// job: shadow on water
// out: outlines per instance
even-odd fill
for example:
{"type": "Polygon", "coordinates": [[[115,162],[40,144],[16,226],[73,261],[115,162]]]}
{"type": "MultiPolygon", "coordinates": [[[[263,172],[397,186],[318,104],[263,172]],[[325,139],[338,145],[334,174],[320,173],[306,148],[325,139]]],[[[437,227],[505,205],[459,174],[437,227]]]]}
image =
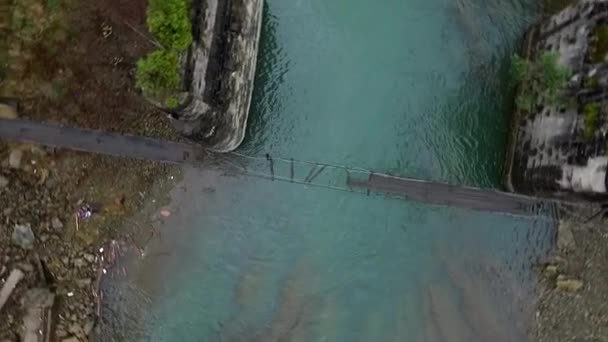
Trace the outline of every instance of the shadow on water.
{"type": "Polygon", "coordinates": [[[428,133],[424,138],[436,153],[442,172],[441,179],[454,183],[490,187],[501,185],[502,171],[510,117],[513,105],[513,85],[510,72],[511,58],[526,30],[535,20],[540,8],[536,5],[516,0],[499,1],[455,0],[446,10],[448,18],[459,31],[460,38],[468,56],[466,65],[462,66],[462,85],[446,98],[441,94],[426,111],[441,114],[435,116],[428,133]],[[443,153],[453,144],[458,147],[448,149],[457,153],[443,153]],[[450,134],[442,134],[447,128],[450,134]]]}
{"type": "Polygon", "coordinates": [[[259,46],[259,56],[264,56],[264,58],[259,58],[256,70],[255,83],[252,98],[247,134],[239,150],[245,153],[256,154],[261,153],[267,140],[265,137],[270,134],[268,131],[268,125],[271,121],[267,115],[263,115],[259,112],[263,110],[277,115],[282,112],[282,102],[277,98],[280,96],[277,90],[283,82],[283,78],[289,69],[289,61],[286,54],[277,40],[277,30],[279,23],[279,18],[270,13],[272,4],[265,3],[263,14],[263,22],[259,46]]]}

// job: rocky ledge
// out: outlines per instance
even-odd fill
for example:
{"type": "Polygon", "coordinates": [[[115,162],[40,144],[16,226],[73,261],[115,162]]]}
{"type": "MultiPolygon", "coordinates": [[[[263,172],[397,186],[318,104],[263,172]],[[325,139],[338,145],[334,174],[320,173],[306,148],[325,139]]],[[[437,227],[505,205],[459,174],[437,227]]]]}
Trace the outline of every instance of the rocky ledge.
{"type": "Polygon", "coordinates": [[[187,55],[183,60],[183,77],[188,93],[181,105],[171,111],[171,117],[175,127],[183,134],[211,149],[220,152],[227,152],[236,149],[244,139],[253,88],[262,20],[263,0],[196,0],[192,2],[193,32],[193,43],[187,55]]]}

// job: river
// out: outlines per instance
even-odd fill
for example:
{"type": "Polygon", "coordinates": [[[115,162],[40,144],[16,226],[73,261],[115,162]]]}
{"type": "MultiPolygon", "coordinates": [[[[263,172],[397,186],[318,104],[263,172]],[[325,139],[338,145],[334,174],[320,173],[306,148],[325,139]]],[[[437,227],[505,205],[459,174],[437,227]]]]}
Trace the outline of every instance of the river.
{"type": "MultiPolygon", "coordinates": [[[[430,206],[382,196],[371,196],[246,177],[234,177],[209,169],[187,169],[181,182],[172,193],[174,213],[164,226],[160,257],[147,262],[155,267],[154,275],[148,275],[145,305],[131,298],[132,307],[146,307],[134,317],[146,330],[138,338],[151,341],[489,341],[524,341],[533,296],[534,274],[529,267],[547,251],[551,238],[550,222],[430,206]]],[[[251,155],[266,155],[354,166],[401,175],[488,187],[500,187],[510,108],[509,59],[524,31],[538,13],[534,0],[386,0],[379,2],[359,0],[267,0],[254,99],[246,141],[239,151],[251,155]]]]}

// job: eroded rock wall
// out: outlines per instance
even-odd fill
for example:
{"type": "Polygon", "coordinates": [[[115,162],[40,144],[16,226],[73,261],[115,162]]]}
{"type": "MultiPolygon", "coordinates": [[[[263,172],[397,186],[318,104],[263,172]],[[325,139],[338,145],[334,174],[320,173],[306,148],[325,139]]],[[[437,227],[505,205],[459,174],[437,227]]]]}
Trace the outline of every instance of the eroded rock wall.
{"type": "Polygon", "coordinates": [[[541,96],[536,98],[535,109],[528,113],[516,110],[513,123],[514,139],[508,162],[510,170],[506,184],[515,191],[536,194],[564,196],[580,195],[591,196],[603,196],[607,194],[606,177],[606,167],[608,163],[608,143],[606,136],[608,129],[608,63],[606,57],[608,47],[608,0],[583,0],[546,19],[529,32],[524,43],[524,53],[531,61],[548,51],[557,53],[559,63],[568,67],[572,73],[566,87],[560,95],[560,104],[554,105],[541,96]]]}
{"type": "Polygon", "coordinates": [[[208,148],[221,152],[227,152],[236,149],[244,139],[253,88],[262,20],[263,0],[194,0],[193,5],[193,33],[194,41],[184,61],[184,78],[189,94],[180,107],[172,111],[173,122],[179,131],[208,148]]]}

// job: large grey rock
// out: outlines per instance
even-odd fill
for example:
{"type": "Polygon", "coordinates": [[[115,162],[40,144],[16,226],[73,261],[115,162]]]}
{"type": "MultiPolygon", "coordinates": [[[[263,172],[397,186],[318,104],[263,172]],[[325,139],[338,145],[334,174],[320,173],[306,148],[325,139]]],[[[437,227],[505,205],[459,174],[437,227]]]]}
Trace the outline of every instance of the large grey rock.
{"type": "Polygon", "coordinates": [[[12,150],[9,156],[9,167],[16,169],[20,168],[22,159],[23,157],[23,153],[22,151],[18,149],[13,149],[15,150],[12,150]]]}
{"type": "Polygon", "coordinates": [[[15,225],[14,230],[12,236],[12,242],[16,245],[24,249],[32,249],[35,241],[35,237],[30,224],[26,224],[20,225],[15,225]]]}

